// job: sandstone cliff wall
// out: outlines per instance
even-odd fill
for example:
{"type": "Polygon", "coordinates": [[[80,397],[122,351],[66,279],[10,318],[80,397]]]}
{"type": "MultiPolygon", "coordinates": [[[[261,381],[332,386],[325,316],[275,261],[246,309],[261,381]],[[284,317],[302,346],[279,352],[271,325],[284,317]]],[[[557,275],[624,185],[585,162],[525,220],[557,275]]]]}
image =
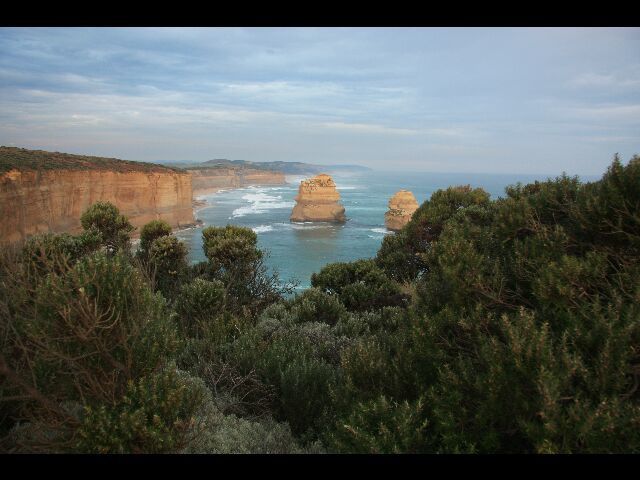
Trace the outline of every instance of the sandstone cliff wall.
{"type": "Polygon", "coordinates": [[[0,242],[16,242],[38,233],[51,232],[77,232],[81,230],[80,216],[90,205],[98,201],[108,201],[116,205],[135,227],[139,227],[155,219],[166,220],[173,228],[192,224],[194,220],[192,205],[192,183],[190,174],[170,170],[159,172],[121,172],[106,170],[53,170],[25,171],[13,170],[0,174],[0,242]]]}
{"type": "Polygon", "coordinates": [[[228,188],[237,188],[250,185],[261,185],[286,184],[284,173],[280,172],[255,169],[212,168],[211,168],[207,169],[190,169],[186,170],[192,175],[193,194],[196,195],[216,192],[221,189],[228,188]]]}

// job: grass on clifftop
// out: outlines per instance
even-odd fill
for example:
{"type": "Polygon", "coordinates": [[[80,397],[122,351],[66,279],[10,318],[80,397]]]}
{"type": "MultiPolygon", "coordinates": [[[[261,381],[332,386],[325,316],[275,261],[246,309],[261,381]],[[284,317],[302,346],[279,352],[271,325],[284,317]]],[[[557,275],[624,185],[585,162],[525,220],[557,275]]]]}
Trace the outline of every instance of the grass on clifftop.
{"type": "Polygon", "coordinates": [[[0,146],[0,174],[15,169],[22,171],[27,170],[34,170],[38,171],[59,169],[72,170],[107,170],[121,172],[166,172],[170,171],[177,172],[185,172],[181,169],[150,163],[93,156],[89,156],[39,150],[32,150],[14,147],[0,146]]]}

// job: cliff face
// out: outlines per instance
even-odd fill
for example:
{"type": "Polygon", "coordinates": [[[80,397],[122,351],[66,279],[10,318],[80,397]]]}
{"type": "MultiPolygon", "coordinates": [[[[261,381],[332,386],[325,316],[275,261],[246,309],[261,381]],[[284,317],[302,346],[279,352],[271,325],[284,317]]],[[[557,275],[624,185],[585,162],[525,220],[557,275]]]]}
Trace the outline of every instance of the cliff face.
{"type": "Polygon", "coordinates": [[[108,201],[117,206],[122,214],[126,215],[134,226],[139,227],[155,219],[165,220],[174,228],[194,223],[192,204],[192,191],[191,176],[187,173],[167,169],[163,171],[131,171],[54,169],[34,171],[14,169],[0,174],[0,242],[16,242],[38,233],[51,232],[77,232],[81,229],[80,216],[92,204],[98,201],[108,201]]]}
{"type": "Polygon", "coordinates": [[[298,194],[295,198],[297,203],[292,212],[290,220],[296,222],[311,221],[346,222],[345,209],[338,201],[340,197],[333,180],[329,175],[321,174],[311,179],[302,181],[300,185],[298,194]]]}
{"type": "Polygon", "coordinates": [[[209,193],[213,193],[221,189],[228,188],[236,188],[251,185],[261,185],[282,184],[286,183],[284,173],[280,172],[255,169],[237,168],[222,168],[187,169],[192,176],[193,195],[196,195],[209,193]]]}
{"type": "Polygon", "coordinates": [[[389,209],[385,214],[385,225],[387,229],[394,231],[399,231],[409,222],[413,214],[418,209],[418,204],[412,192],[405,190],[399,190],[388,202],[389,209]]]}

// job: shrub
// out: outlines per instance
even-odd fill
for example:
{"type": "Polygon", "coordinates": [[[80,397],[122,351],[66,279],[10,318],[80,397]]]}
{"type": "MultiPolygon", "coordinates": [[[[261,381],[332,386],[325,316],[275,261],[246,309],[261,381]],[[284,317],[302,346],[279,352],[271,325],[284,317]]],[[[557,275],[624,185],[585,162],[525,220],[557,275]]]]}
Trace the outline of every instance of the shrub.
{"type": "Polygon", "coordinates": [[[235,415],[224,414],[219,410],[213,401],[208,401],[201,410],[196,421],[197,432],[182,452],[187,453],[210,454],[281,454],[304,453],[322,453],[322,447],[317,443],[305,448],[299,445],[287,424],[277,422],[269,417],[259,420],[242,418],[235,415]]]}
{"type": "Polygon", "coordinates": [[[83,258],[70,269],[61,274],[49,273],[42,282],[35,285],[18,281],[4,283],[16,293],[2,298],[3,305],[0,309],[1,329],[5,340],[0,358],[0,369],[6,380],[7,394],[23,398],[16,413],[16,419],[36,425],[41,432],[48,432],[50,443],[36,447],[48,451],[73,450],[81,424],[78,416],[70,413],[65,406],[74,403],[94,409],[102,406],[108,411],[120,404],[130,389],[131,382],[136,382],[161,368],[177,350],[179,342],[163,299],[151,292],[141,276],[122,255],[106,256],[101,252],[83,258]]]}
{"type": "Polygon", "coordinates": [[[171,369],[155,373],[128,384],[127,390],[121,400],[113,405],[100,404],[96,406],[86,406],[78,436],[77,449],[82,452],[93,453],[152,453],[175,452],[182,449],[188,443],[190,434],[196,421],[195,416],[206,397],[204,384],[198,380],[171,369]]]}
{"type": "Polygon", "coordinates": [[[153,240],[149,253],[149,264],[156,287],[167,299],[173,299],[179,290],[182,282],[186,276],[187,266],[186,255],[187,257],[187,249],[185,245],[174,236],[162,236],[153,240]]]}
{"type": "Polygon", "coordinates": [[[217,280],[211,281],[198,278],[192,282],[182,286],[180,293],[176,299],[174,307],[178,316],[178,322],[185,335],[192,337],[201,337],[205,336],[215,319],[223,314],[225,301],[225,289],[223,283],[217,280]]]}
{"type": "Polygon", "coordinates": [[[151,247],[154,241],[158,238],[171,235],[172,229],[168,223],[162,220],[153,220],[143,226],[141,231],[139,248],[137,253],[139,258],[145,261],[149,259],[151,247]]]}
{"type": "Polygon", "coordinates": [[[359,260],[351,263],[337,263],[329,264],[322,268],[320,272],[312,274],[311,281],[312,286],[332,295],[336,295],[349,311],[363,311],[381,308],[385,306],[401,306],[406,305],[407,299],[398,285],[387,277],[381,269],[376,266],[373,260],[359,260]]]}
{"type": "Polygon", "coordinates": [[[103,244],[111,251],[120,250],[128,254],[130,247],[130,234],[134,229],[125,216],[121,215],[117,207],[109,202],[96,202],[87,209],[81,216],[81,225],[86,231],[95,230],[99,232],[102,238],[103,244]]]}
{"type": "Polygon", "coordinates": [[[421,259],[421,254],[427,252],[431,243],[438,239],[446,221],[459,211],[472,206],[487,206],[489,202],[489,194],[480,188],[472,189],[469,185],[452,187],[434,192],[429,200],[425,201],[414,213],[409,223],[396,235],[386,237],[376,257],[376,262],[390,277],[402,282],[414,280],[424,271],[426,267],[421,259]]]}
{"type": "Polygon", "coordinates": [[[428,446],[425,442],[428,423],[424,418],[424,406],[422,400],[410,403],[406,401],[399,403],[388,399],[383,395],[369,402],[355,404],[347,417],[339,419],[336,423],[335,430],[329,435],[328,444],[330,449],[343,453],[361,453],[365,454],[386,453],[424,453],[428,451],[428,446]]]}

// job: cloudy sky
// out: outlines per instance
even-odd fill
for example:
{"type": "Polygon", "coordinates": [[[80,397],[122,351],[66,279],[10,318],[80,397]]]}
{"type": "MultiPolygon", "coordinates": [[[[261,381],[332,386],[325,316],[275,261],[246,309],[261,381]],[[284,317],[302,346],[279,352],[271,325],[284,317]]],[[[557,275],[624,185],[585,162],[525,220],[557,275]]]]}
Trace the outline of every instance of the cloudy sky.
{"type": "Polygon", "coordinates": [[[625,161],[640,150],[640,28],[249,28],[0,28],[0,144],[137,160],[205,160],[217,158],[363,164],[374,168],[450,172],[601,174],[617,151],[625,161]]]}

